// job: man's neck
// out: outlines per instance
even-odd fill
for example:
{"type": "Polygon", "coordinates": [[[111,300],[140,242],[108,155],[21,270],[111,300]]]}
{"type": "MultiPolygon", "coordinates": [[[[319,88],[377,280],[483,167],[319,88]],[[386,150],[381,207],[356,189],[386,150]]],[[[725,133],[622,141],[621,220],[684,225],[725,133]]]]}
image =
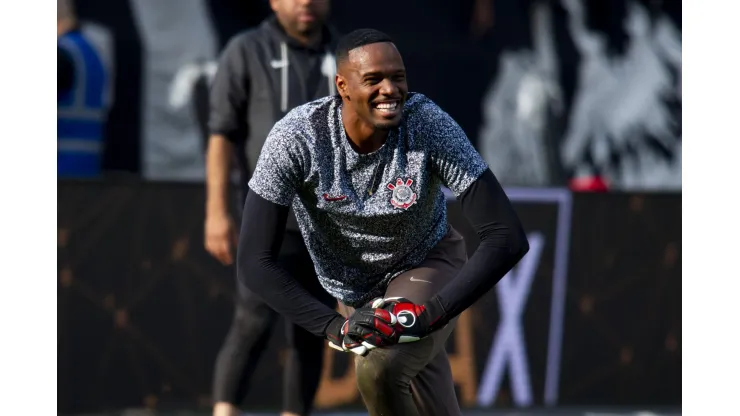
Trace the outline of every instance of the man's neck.
{"type": "Polygon", "coordinates": [[[320,44],[322,39],[322,32],[323,31],[319,30],[308,34],[303,34],[286,32],[290,37],[297,41],[304,46],[315,46],[320,44]]]}
{"type": "Polygon", "coordinates": [[[344,128],[348,139],[353,148],[360,154],[364,154],[373,152],[379,149],[384,143],[388,135],[388,130],[381,130],[369,125],[358,118],[355,113],[348,109],[347,106],[343,106],[341,111],[344,128]]]}
{"type": "Polygon", "coordinates": [[[304,46],[312,46],[319,45],[322,40],[323,30],[320,26],[316,31],[305,33],[292,30],[288,26],[283,24],[278,17],[277,22],[279,27],[286,35],[300,44],[304,46]]]}

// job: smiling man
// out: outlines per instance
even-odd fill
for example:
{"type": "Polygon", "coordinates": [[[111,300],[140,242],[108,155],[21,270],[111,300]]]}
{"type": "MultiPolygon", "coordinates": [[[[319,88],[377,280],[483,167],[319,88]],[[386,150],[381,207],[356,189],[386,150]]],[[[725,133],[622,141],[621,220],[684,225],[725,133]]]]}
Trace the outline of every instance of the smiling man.
{"type": "Polygon", "coordinates": [[[498,282],[527,252],[528,244],[520,222],[498,182],[455,121],[424,95],[408,92],[404,62],[389,36],[366,28],[350,33],[340,41],[337,50],[336,96],[320,99],[294,109],[275,125],[268,137],[249,186],[238,247],[237,270],[239,280],[287,318],[316,335],[327,338],[333,348],[361,355],[355,360],[358,387],[371,416],[460,415],[444,344],[453,328],[456,317],[498,282]],[[323,289],[354,310],[347,319],[316,299],[275,261],[289,208],[293,209],[323,289]],[[463,237],[448,225],[443,185],[451,189],[461,202],[463,211],[480,236],[481,244],[468,261],[463,237]]]}

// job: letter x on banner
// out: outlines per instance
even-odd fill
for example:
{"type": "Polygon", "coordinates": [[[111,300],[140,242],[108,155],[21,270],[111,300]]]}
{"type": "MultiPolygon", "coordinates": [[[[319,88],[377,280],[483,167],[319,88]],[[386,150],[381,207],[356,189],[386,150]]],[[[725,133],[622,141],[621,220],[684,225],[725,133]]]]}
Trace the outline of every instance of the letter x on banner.
{"type": "MultiPolygon", "coordinates": [[[[529,206],[541,204],[558,206],[554,240],[555,247],[547,248],[545,235],[539,230],[527,229],[530,251],[495,287],[499,310],[499,321],[479,385],[477,401],[479,406],[486,407],[493,405],[508,370],[511,394],[514,404],[519,407],[531,406],[535,401],[527,355],[532,349],[527,350],[523,314],[544,249],[554,250],[549,330],[547,337],[547,352],[542,402],[549,406],[557,404],[567,276],[567,264],[571,223],[572,195],[568,189],[508,188],[506,192],[512,203],[529,206]]],[[[455,200],[451,194],[447,193],[448,200],[455,200]]]]}

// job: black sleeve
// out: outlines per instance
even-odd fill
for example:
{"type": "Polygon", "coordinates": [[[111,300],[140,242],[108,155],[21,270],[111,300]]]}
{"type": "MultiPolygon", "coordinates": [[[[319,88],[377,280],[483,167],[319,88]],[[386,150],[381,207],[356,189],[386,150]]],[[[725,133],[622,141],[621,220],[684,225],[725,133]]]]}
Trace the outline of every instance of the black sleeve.
{"type": "Polygon", "coordinates": [[[431,318],[439,321],[435,326],[440,326],[461,313],[491,289],[529,251],[529,245],[521,224],[507,196],[492,172],[488,169],[459,196],[464,214],[476,231],[480,240],[479,246],[459,273],[457,277],[436,295],[436,302],[429,303],[435,310],[439,305],[443,310],[434,312],[431,318]]]}
{"type": "Polygon", "coordinates": [[[250,189],[245,203],[237,253],[237,274],[239,281],[260,296],[271,307],[291,321],[318,336],[323,337],[327,326],[341,314],[323,304],[304,289],[297,281],[278,265],[277,258],[281,245],[289,208],[266,200],[250,189]]]}
{"type": "Polygon", "coordinates": [[[239,142],[245,140],[248,132],[247,119],[247,112],[249,92],[249,78],[247,46],[245,35],[241,34],[233,38],[226,46],[220,57],[217,70],[211,86],[209,99],[210,105],[208,122],[210,134],[219,134],[224,136],[232,142],[239,142]]]}
{"type": "Polygon", "coordinates": [[[62,49],[58,47],[57,64],[58,73],[57,84],[58,95],[71,89],[74,81],[74,65],[70,56],[62,49]]]}

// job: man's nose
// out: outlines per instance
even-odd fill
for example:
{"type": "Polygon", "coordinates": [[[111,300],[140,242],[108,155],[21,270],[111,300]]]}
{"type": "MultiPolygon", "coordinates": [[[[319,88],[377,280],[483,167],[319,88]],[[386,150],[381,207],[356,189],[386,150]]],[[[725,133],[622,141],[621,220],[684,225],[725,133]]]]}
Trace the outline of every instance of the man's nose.
{"type": "Polygon", "coordinates": [[[381,82],[380,89],[380,93],[384,95],[394,95],[397,90],[397,87],[395,83],[390,79],[386,78],[381,82]]]}

